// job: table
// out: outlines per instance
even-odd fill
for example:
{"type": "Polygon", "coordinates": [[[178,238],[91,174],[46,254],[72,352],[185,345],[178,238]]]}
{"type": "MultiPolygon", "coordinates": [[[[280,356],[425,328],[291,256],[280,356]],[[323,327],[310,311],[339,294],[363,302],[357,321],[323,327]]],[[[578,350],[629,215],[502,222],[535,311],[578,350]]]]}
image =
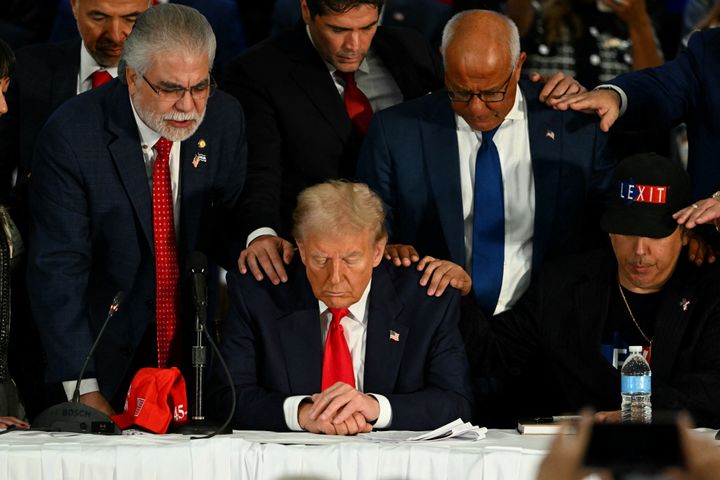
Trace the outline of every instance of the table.
{"type": "Polygon", "coordinates": [[[410,479],[534,479],[538,467],[552,440],[553,436],[522,436],[511,430],[490,430],[485,439],[478,441],[454,441],[430,443],[380,443],[358,438],[316,436],[318,445],[288,445],[274,442],[305,441],[297,435],[310,435],[243,431],[206,440],[191,440],[180,435],[141,435],[99,436],[78,434],[17,431],[0,436],[0,479],[24,480],[49,479],[181,480],[186,479],[264,479],[271,480],[380,479],[387,480],[410,479]]]}

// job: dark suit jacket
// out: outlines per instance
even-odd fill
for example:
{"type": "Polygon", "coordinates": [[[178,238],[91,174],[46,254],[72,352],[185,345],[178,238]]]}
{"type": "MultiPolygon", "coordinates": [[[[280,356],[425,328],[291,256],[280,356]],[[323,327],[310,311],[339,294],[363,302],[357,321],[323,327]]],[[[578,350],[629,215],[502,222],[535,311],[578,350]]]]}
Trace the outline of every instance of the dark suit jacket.
{"type": "MultiPolygon", "coordinates": [[[[152,202],[136,124],[131,108],[126,85],[115,80],[66,102],[50,119],[39,137],[31,186],[32,219],[29,255],[28,279],[33,315],[37,322],[48,358],[47,382],[58,382],[75,378],[107,312],[109,303],[117,291],[125,291],[126,297],[122,309],[111,321],[96,352],[88,374],[98,378],[102,394],[111,399],[149,323],[154,321],[155,280],[153,243],[152,202]]],[[[226,217],[236,204],[245,178],[246,154],[243,113],[236,101],[222,92],[209,99],[205,119],[196,133],[182,144],[180,171],[181,200],[178,239],[179,264],[182,273],[186,254],[195,250],[207,251],[222,264],[234,263],[240,247],[225,246],[223,240],[232,234],[225,225],[221,235],[216,231],[219,220],[226,217]],[[193,168],[192,161],[196,153],[205,153],[207,161],[193,168]],[[206,146],[198,145],[201,138],[206,146]]]]}
{"type": "MultiPolygon", "coordinates": [[[[455,117],[446,92],[440,91],[423,98],[379,112],[374,118],[359,158],[358,179],[365,182],[382,197],[386,205],[390,243],[414,244],[420,254],[449,259],[460,265],[465,266],[464,232],[455,117]]],[[[554,111],[538,101],[539,86],[521,81],[520,86],[527,102],[529,136],[535,186],[536,205],[533,246],[533,269],[540,265],[547,255],[571,250],[577,243],[586,211],[582,208],[591,200],[601,204],[609,184],[614,163],[607,149],[606,136],[600,132],[594,119],[574,112],[554,111]]]]}
{"type": "MultiPolygon", "coordinates": [[[[298,193],[305,188],[328,179],[354,176],[357,155],[361,139],[354,131],[344,106],[325,64],[311,43],[303,25],[249,49],[227,67],[223,88],[240,100],[248,120],[248,188],[243,192],[242,202],[248,233],[260,227],[272,227],[282,236],[289,237],[292,224],[291,217],[298,193]]],[[[406,100],[418,97],[442,86],[442,71],[438,55],[418,33],[409,30],[379,27],[371,45],[393,76],[406,100]]]]}
{"type": "MultiPolygon", "coordinates": [[[[620,374],[601,354],[600,347],[608,313],[611,289],[617,289],[617,263],[611,250],[602,250],[568,257],[548,265],[541,278],[511,310],[487,320],[479,310],[467,309],[463,312],[463,330],[474,374],[508,379],[532,368],[537,375],[534,381],[543,388],[532,388],[528,383],[514,386],[525,395],[511,394],[526,414],[543,416],[577,410],[589,404],[599,410],[616,410],[620,408],[620,374]]],[[[687,261],[687,252],[682,250],[675,273],[664,287],[655,321],[651,363],[652,373],[652,403],[655,410],[689,410],[700,426],[718,428],[720,424],[720,350],[716,347],[720,341],[720,269],[713,265],[697,267],[687,261]]]]}
{"type": "Polygon", "coordinates": [[[17,53],[17,68],[8,90],[8,113],[0,118],[0,151],[3,152],[0,167],[0,197],[6,197],[10,189],[12,173],[15,167],[21,166],[25,172],[30,170],[34,148],[40,130],[55,109],[68,99],[75,96],[77,92],[77,77],[80,66],[80,39],[60,43],[35,45],[20,49],[17,53]]]}
{"type": "MultiPolygon", "coordinates": [[[[384,262],[374,270],[368,302],[369,311],[365,360],[364,392],[386,395],[392,407],[392,429],[411,430],[430,430],[460,417],[467,419],[470,415],[471,399],[465,352],[457,325],[459,318],[458,293],[452,290],[440,298],[431,297],[418,285],[419,275],[414,269],[393,266],[388,262],[384,262]],[[399,333],[399,342],[389,340],[390,329],[399,333]]],[[[313,295],[302,264],[298,259],[289,268],[289,282],[275,287],[266,280],[258,283],[252,276],[228,273],[228,284],[233,307],[226,325],[222,353],[228,364],[237,393],[237,405],[233,419],[234,428],[287,431],[283,410],[283,401],[291,395],[309,395],[320,391],[323,351],[317,299],[313,295]]],[[[231,402],[231,393],[225,377],[218,369],[209,399],[216,416],[224,417],[231,402]]]]}
{"type": "Polygon", "coordinates": [[[717,154],[720,149],[720,86],[718,82],[720,75],[720,29],[716,28],[693,34],[690,38],[687,50],[662,66],[622,75],[608,83],[618,86],[628,95],[627,111],[620,119],[619,126],[668,128],[683,122],[687,124],[689,147],[688,171],[693,183],[693,197],[697,199],[709,197],[714,192],[720,189],[720,163],[717,159],[717,154]]]}

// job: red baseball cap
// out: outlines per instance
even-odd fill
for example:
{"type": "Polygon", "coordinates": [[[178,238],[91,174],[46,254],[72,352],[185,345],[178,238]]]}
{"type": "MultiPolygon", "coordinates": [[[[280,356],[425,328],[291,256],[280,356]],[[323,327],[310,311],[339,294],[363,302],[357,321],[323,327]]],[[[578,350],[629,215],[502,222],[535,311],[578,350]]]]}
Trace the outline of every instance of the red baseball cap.
{"type": "Polygon", "coordinates": [[[187,422],[188,409],[185,379],[176,367],[160,369],[162,368],[141,368],[135,375],[129,387],[123,414],[113,415],[112,420],[123,430],[135,425],[156,433],[165,433],[172,420],[174,424],[182,424],[187,422]]]}

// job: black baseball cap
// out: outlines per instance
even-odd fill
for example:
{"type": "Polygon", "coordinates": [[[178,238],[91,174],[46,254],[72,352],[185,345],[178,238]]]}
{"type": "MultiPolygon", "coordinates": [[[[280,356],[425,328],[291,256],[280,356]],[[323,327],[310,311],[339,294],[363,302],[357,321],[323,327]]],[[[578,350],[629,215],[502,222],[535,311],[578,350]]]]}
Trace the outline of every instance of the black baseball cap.
{"type": "Polygon", "coordinates": [[[612,187],[611,198],[601,221],[601,227],[608,233],[656,238],[663,238],[672,234],[678,226],[677,222],[672,218],[673,214],[691,203],[691,185],[689,176],[679,163],[654,153],[642,153],[626,158],[617,166],[612,187]]]}

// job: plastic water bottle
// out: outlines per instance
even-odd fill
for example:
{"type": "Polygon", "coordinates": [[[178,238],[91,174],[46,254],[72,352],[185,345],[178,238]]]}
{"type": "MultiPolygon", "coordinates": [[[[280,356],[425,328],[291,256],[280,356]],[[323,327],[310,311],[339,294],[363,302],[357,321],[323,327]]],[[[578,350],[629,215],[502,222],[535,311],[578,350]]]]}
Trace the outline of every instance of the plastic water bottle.
{"type": "Polygon", "coordinates": [[[650,423],[652,419],[651,394],[651,370],[648,363],[642,354],[642,346],[630,346],[629,349],[630,354],[625,361],[621,370],[622,422],[645,423],[650,423]]]}

